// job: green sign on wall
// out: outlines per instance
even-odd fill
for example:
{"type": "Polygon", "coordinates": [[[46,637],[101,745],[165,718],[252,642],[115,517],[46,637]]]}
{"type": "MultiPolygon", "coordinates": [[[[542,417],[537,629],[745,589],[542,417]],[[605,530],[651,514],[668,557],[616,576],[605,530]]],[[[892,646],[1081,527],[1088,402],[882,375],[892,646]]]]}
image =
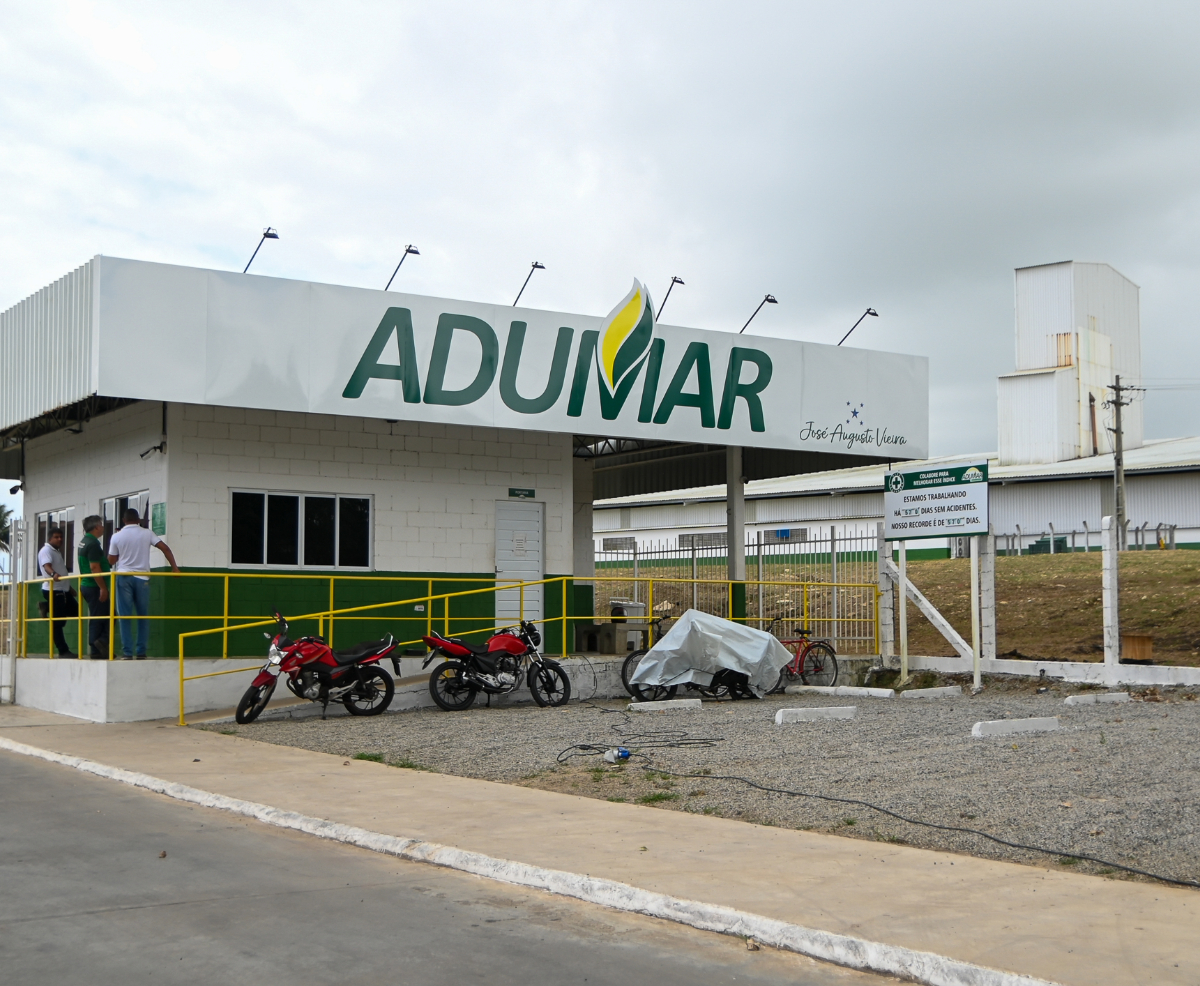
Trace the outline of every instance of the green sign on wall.
{"type": "Polygon", "coordinates": [[[886,473],[884,490],[885,540],[970,536],[988,533],[988,467],[986,462],[940,467],[927,466],[909,471],[886,473]]]}

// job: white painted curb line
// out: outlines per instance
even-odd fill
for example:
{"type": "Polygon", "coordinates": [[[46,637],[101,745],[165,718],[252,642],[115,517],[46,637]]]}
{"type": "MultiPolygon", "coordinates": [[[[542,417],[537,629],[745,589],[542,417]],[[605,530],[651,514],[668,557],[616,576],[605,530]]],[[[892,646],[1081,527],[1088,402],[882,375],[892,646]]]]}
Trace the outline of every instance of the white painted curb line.
{"type": "Polygon", "coordinates": [[[1059,721],[1057,717],[1045,717],[1008,720],[984,721],[975,723],[971,734],[973,738],[984,738],[992,736],[1011,735],[1020,733],[1031,732],[1053,731],[1059,729],[1059,721]]]}
{"type": "Polygon", "coordinates": [[[1130,701],[1130,694],[1126,691],[1116,693],[1090,694],[1079,694],[1068,696],[1064,701],[1064,705],[1073,706],[1094,705],[1099,703],[1108,704],[1126,703],[1130,701]]]}
{"type": "Polygon", "coordinates": [[[628,704],[628,711],[640,711],[645,712],[656,711],[702,709],[702,699],[673,699],[662,701],[632,702],[628,704]]]}
{"type": "Polygon", "coordinates": [[[1060,986],[1052,982],[979,966],[931,953],[819,931],[722,906],[657,894],[615,881],[534,866],[409,838],[393,836],[209,792],[135,772],[19,743],[0,736],[0,749],[56,763],[201,806],[229,811],[266,823],[414,861],[430,863],[519,886],[528,887],[618,909],[672,921],[704,930],[739,936],[851,968],[910,979],[931,986],[1060,986]]]}
{"type": "Polygon", "coordinates": [[[906,690],[900,693],[900,698],[919,699],[928,699],[961,697],[963,693],[960,685],[906,690]]]}
{"type": "Polygon", "coordinates": [[[887,688],[874,688],[854,686],[821,686],[791,685],[784,688],[784,693],[793,695],[804,694],[822,694],[847,697],[869,697],[885,699],[895,698],[895,690],[887,688]]]}
{"type": "Polygon", "coordinates": [[[851,719],[856,717],[856,706],[848,707],[824,707],[781,709],[777,711],[775,718],[775,724],[784,724],[835,719],[851,719]]]}

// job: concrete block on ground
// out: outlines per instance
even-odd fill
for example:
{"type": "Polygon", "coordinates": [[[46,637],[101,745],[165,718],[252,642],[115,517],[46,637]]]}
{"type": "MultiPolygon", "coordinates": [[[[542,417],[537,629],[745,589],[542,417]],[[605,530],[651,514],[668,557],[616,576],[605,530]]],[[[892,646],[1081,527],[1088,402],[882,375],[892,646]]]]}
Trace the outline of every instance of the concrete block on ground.
{"type": "Polygon", "coordinates": [[[1120,692],[1118,693],[1088,694],[1079,694],[1068,696],[1063,703],[1070,706],[1077,706],[1101,704],[1116,704],[1130,701],[1130,696],[1128,692],[1120,692]]]}
{"type": "Polygon", "coordinates": [[[848,707],[827,707],[783,709],[778,710],[775,717],[775,723],[780,724],[835,719],[850,719],[856,716],[856,706],[848,707]]]}
{"type": "Polygon", "coordinates": [[[785,694],[822,694],[849,697],[868,697],[889,699],[895,697],[894,689],[853,686],[816,686],[794,685],[784,688],[785,694]]]}
{"type": "Polygon", "coordinates": [[[698,699],[671,699],[673,700],[642,702],[630,702],[627,710],[640,712],[697,709],[702,708],[702,700],[698,699]]]}
{"type": "Polygon", "coordinates": [[[900,692],[901,698],[920,699],[931,699],[961,697],[963,693],[961,686],[955,685],[953,686],[939,687],[916,689],[911,689],[900,692]]]}
{"type": "Polygon", "coordinates": [[[977,722],[973,727],[971,735],[975,738],[983,738],[1029,732],[1053,731],[1059,729],[1059,721],[1057,717],[1002,720],[977,722]]]}

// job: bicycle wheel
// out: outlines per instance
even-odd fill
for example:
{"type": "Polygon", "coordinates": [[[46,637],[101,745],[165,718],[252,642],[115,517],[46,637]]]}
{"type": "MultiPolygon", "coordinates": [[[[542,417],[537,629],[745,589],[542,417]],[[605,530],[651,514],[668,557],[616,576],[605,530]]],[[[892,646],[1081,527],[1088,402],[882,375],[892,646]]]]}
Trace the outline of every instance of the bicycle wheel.
{"type": "Polygon", "coordinates": [[[630,695],[635,695],[634,688],[630,683],[630,679],[636,671],[641,659],[646,654],[646,649],[643,648],[628,655],[622,665],[621,677],[623,686],[630,695]]]}
{"type": "Polygon", "coordinates": [[[823,641],[818,641],[813,644],[805,654],[801,672],[801,677],[805,685],[828,686],[835,686],[838,675],[838,666],[835,654],[831,645],[823,641]]]}
{"type": "Polygon", "coordinates": [[[629,694],[638,702],[655,701],[663,701],[673,698],[677,691],[677,686],[670,686],[631,684],[630,680],[636,671],[641,659],[646,653],[646,648],[632,653],[627,657],[622,666],[622,682],[629,694]]]}

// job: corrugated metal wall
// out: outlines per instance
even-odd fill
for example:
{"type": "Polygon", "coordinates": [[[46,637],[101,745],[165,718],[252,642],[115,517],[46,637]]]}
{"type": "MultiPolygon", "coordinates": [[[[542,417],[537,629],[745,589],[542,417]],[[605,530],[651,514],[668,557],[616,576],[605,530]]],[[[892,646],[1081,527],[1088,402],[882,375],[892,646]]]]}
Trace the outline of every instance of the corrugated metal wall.
{"type": "Polygon", "coordinates": [[[1045,372],[1005,376],[999,379],[998,425],[999,429],[999,462],[1004,465],[1062,461],[1076,457],[1078,432],[1078,389],[1075,366],[1045,372]]]}
{"type": "Polygon", "coordinates": [[[1127,512],[1130,525],[1135,527],[1147,522],[1152,529],[1159,523],[1175,524],[1182,528],[1200,528],[1200,473],[1184,473],[1149,477],[1127,476],[1128,506],[1127,512]]]}
{"type": "Polygon", "coordinates": [[[1072,296],[1073,290],[1072,263],[1065,262],[1015,270],[1016,346],[1016,367],[1017,371],[1056,365],[1054,336],[1058,333],[1075,331],[1072,321],[1072,296]]]}
{"type": "Polygon", "coordinates": [[[1052,523],[1057,531],[1082,530],[1085,520],[1092,530],[1099,530],[1101,499],[1101,485],[1107,481],[1098,479],[1066,482],[1028,483],[994,486],[989,489],[989,521],[997,533],[1014,533],[1019,525],[1023,532],[1048,530],[1048,525],[1052,523]]]}
{"type": "Polygon", "coordinates": [[[97,260],[92,260],[6,311],[0,314],[0,429],[5,429],[85,398],[94,392],[92,368],[93,290],[97,260]]]}

